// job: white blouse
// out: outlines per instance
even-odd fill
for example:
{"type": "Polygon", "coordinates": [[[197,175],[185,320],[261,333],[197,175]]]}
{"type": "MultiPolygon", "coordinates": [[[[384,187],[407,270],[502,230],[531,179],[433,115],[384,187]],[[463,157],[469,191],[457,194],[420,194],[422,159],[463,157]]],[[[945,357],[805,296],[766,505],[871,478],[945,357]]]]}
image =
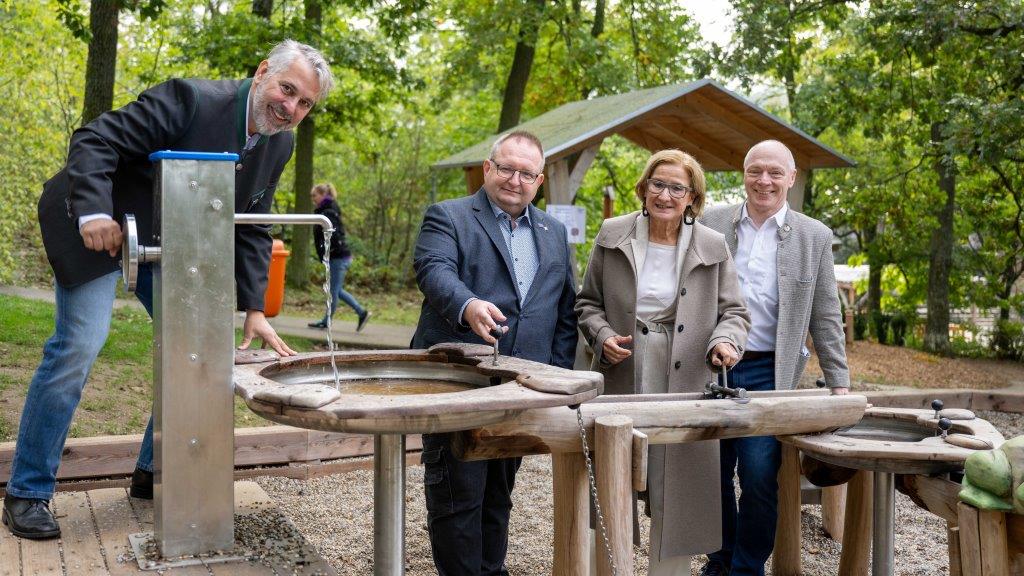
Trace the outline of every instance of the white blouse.
{"type": "Polygon", "coordinates": [[[676,287],[678,280],[677,259],[676,255],[677,247],[648,242],[647,249],[642,269],[638,279],[637,294],[637,317],[641,319],[651,319],[676,301],[676,287]]]}

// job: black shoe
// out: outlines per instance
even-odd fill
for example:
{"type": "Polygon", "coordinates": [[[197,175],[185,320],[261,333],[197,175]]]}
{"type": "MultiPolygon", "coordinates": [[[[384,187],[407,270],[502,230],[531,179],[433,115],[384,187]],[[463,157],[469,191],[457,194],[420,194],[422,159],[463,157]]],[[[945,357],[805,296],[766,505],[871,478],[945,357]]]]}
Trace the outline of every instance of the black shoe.
{"type": "Polygon", "coordinates": [[[368,320],[373,313],[369,311],[363,311],[365,312],[361,315],[359,317],[356,329],[356,332],[361,332],[365,326],[368,320]]]}
{"type": "Polygon", "coordinates": [[[729,569],[720,563],[712,560],[707,563],[702,569],[699,576],[729,576],[729,569]]]}
{"type": "Polygon", "coordinates": [[[16,536],[29,539],[46,539],[60,536],[60,528],[51,511],[46,500],[20,498],[7,494],[4,499],[2,522],[9,527],[10,531],[16,536]]]}
{"type": "Polygon", "coordinates": [[[320,329],[326,329],[327,327],[327,323],[321,320],[322,321],[308,323],[307,326],[311,328],[320,329]]]}
{"type": "Polygon", "coordinates": [[[153,500],[153,493],[154,477],[153,473],[140,468],[136,468],[133,473],[129,493],[131,497],[148,500],[153,500]]]}

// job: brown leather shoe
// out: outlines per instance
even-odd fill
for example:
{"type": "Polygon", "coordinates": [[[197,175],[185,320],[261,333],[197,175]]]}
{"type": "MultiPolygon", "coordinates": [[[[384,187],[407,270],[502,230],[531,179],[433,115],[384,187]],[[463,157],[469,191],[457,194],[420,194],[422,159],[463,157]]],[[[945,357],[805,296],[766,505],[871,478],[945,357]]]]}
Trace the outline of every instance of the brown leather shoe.
{"type": "Polygon", "coordinates": [[[4,499],[2,518],[3,524],[7,525],[13,535],[28,539],[46,539],[60,536],[60,527],[49,508],[47,500],[20,498],[7,494],[4,499]]]}

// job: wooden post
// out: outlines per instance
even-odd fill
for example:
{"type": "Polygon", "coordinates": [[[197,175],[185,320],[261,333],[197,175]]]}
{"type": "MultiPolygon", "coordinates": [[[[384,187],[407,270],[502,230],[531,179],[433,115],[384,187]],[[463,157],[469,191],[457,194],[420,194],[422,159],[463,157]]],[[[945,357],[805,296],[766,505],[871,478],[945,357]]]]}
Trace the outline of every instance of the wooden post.
{"type": "MultiPolygon", "coordinates": [[[[624,415],[601,416],[595,420],[594,432],[596,480],[598,495],[617,575],[633,574],[632,531],[632,485],[631,480],[632,420],[624,415]]],[[[597,536],[597,576],[612,576],[613,572],[608,564],[600,530],[597,536]]]]}
{"type": "Polygon", "coordinates": [[[868,573],[868,562],[871,545],[872,517],[872,501],[873,479],[871,472],[860,470],[848,484],[843,535],[843,543],[838,576],[862,576],[868,573]]]}
{"type": "Polygon", "coordinates": [[[822,488],[821,495],[821,510],[823,529],[833,540],[839,543],[843,541],[844,518],[847,490],[847,483],[834,486],[822,488]]]}
{"type": "Polygon", "coordinates": [[[961,562],[963,576],[986,576],[982,570],[981,551],[978,510],[962,502],[957,504],[961,562]]]}
{"type": "Polygon", "coordinates": [[[801,570],[800,551],[801,547],[800,516],[801,499],[800,492],[799,450],[791,445],[782,444],[781,466],[778,475],[778,517],[773,560],[773,576],[800,576],[801,570]]]}
{"type": "Polygon", "coordinates": [[[466,184],[467,195],[471,195],[477,192],[484,183],[484,177],[482,165],[464,168],[464,172],[466,184]]]}
{"type": "Polygon", "coordinates": [[[1010,561],[1007,537],[1006,513],[998,511],[984,510],[978,510],[979,530],[979,537],[981,553],[981,563],[982,573],[988,576],[1010,576],[1010,561]]]}
{"type": "Polygon", "coordinates": [[[589,495],[589,483],[584,455],[580,453],[552,454],[553,493],[554,505],[554,551],[553,574],[572,576],[590,576],[589,495]]]}
{"type": "Polygon", "coordinates": [[[648,450],[649,448],[648,438],[646,434],[634,429],[632,436],[632,447],[631,474],[633,490],[640,492],[647,489],[648,450]]]}
{"type": "Polygon", "coordinates": [[[962,576],[962,564],[960,551],[959,534],[959,529],[953,522],[947,521],[947,544],[949,560],[949,576],[962,576]]]}

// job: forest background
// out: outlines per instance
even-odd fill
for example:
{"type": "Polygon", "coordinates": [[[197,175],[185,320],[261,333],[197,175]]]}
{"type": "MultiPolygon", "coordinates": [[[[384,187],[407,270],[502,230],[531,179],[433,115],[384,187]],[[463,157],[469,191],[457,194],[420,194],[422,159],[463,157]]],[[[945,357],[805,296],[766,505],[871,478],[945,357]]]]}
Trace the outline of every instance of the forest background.
{"type": "MultiPolygon", "coordinates": [[[[848,247],[849,263],[872,266],[857,324],[885,339],[889,324],[902,325],[925,349],[945,354],[975,351],[1024,360],[1022,275],[1024,271],[1024,4],[1017,0],[888,0],[884,2],[729,0],[726,11],[731,32],[720,40],[707,40],[685,3],[659,0],[13,0],[0,0],[0,84],[6,108],[0,119],[0,284],[45,285],[52,281],[39,236],[35,207],[44,181],[63,165],[71,132],[100,113],[133,100],[143,90],[170,77],[239,78],[249,76],[274,42],[289,36],[321,47],[331,62],[339,87],[297,130],[297,149],[276,193],[275,212],[310,212],[308,189],[316,182],[334,182],[357,259],[349,281],[378,292],[412,287],[411,251],[423,210],[430,202],[466,193],[460,170],[432,171],[429,165],[494,133],[572,101],[712,77],[859,163],[852,169],[815,171],[809,180],[803,210],[832,226],[848,247]],[[950,310],[972,307],[997,310],[998,323],[984,351],[950,338],[950,310]]],[[[615,189],[618,214],[638,207],[631,191],[648,153],[615,136],[605,142],[575,201],[587,208],[589,240],[600,226],[603,190],[615,189]]],[[[290,244],[289,283],[308,286],[314,270],[308,229],[275,231],[290,244]]],[[[741,183],[738,173],[717,173],[709,181],[715,198],[735,192],[741,183]]],[[[581,266],[586,260],[590,244],[577,247],[581,266]]]]}

